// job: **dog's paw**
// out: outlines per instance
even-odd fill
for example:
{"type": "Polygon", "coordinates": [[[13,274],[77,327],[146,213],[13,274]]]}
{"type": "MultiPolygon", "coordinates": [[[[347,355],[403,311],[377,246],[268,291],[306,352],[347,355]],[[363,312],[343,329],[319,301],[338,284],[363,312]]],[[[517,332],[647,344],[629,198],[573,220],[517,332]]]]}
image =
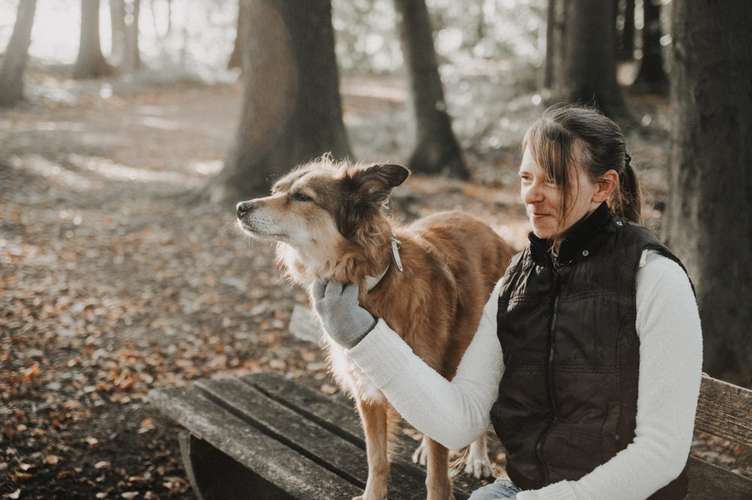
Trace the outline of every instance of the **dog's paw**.
{"type": "Polygon", "coordinates": [[[412,455],[412,460],[414,463],[426,466],[427,462],[428,454],[427,444],[426,446],[425,438],[423,438],[419,446],[415,450],[412,455]]]}
{"type": "Polygon", "coordinates": [[[491,462],[486,454],[481,455],[469,453],[465,459],[465,473],[473,476],[479,479],[492,476],[491,462]]]}

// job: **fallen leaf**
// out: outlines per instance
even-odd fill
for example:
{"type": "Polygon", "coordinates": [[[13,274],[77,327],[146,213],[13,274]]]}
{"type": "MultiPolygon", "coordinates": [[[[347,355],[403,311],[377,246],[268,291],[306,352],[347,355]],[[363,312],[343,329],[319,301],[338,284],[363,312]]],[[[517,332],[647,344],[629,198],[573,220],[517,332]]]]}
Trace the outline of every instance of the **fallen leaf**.
{"type": "Polygon", "coordinates": [[[48,465],[56,465],[60,462],[60,457],[56,455],[47,455],[45,460],[48,465]]]}

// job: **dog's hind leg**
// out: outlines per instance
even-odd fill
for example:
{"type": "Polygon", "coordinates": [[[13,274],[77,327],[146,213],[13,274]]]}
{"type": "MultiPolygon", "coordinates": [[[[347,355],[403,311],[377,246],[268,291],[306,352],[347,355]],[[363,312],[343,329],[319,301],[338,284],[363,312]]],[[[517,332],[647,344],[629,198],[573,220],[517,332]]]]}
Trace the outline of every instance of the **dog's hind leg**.
{"type": "Polygon", "coordinates": [[[453,499],[452,486],[449,476],[448,449],[430,438],[425,439],[428,451],[428,460],[426,481],[427,493],[427,500],[446,500],[453,499]]]}
{"type": "Polygon", "coordinates": [[[363,495],[355,498],[359,500],[383,500],[387,498],[389,472],[388,449],[387,408],[385,403],[381,402],[377,403],[358,400],[357,405],[365,435],[368,466],[368,475],[365,491],[363,495]]]}

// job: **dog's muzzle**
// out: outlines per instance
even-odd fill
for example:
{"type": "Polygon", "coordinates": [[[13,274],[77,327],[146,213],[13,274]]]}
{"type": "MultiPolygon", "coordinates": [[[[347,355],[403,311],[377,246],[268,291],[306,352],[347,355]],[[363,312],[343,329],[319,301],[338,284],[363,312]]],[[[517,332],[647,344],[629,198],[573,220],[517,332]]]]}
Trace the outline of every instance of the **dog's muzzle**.
{"type": "Polygon", "coordinates": [[[252,201],[244,201],[240,202],[236,205],[236,209],[237,219],[241,219],[249,213],[256,208],[256,204],[252,201]]]}

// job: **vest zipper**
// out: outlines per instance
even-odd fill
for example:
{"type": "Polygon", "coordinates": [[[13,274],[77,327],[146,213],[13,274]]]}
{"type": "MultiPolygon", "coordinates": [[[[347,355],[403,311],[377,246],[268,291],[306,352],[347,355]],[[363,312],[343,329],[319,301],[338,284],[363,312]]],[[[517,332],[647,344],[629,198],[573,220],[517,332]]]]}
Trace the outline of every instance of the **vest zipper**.
{"type": "Polygon", "coordinates": [[[557,404],[555,396],[554,383],[553,363],[555,355],[555,332],[558,312],[560,280],[559,275],[554,265],[553,271],[554,276],[552,310],[551,319],[549,327],[548,344],[548,352],[546,362],[547,394],[552,411],[552,416],[550,421],[547,426],[541,434],[536,445],[536,455],[542,467],[544,475],[544,484],[550,483],[550,472],[543,456],[543,448],[545,440],[551,429],[557,421],[557,404]]]}

